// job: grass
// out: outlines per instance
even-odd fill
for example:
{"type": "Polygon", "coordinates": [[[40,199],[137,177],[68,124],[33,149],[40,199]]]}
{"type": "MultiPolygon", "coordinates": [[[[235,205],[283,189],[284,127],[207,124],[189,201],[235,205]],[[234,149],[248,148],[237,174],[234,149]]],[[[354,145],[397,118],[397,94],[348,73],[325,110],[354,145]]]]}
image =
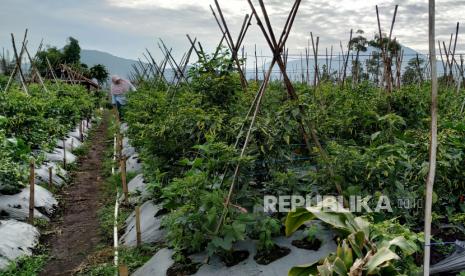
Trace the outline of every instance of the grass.
{"type": "MultiPolygon", "coordinates": [[[[127,266],[130,274],[131,273],[135,272],[138,268],[142,266],[160,249],[156,246],[145,245],[138,247],[119,247],[119,263],[127,266]]],[[[78,275],[85,275],[106,276],[115,275],[116,269],[113,264],[113,248],[107,247],[95,253],[89,260],[89,265],[81,270],[78,275]]]]}
{"type": "Polygon", "coordinates": [[[0,272],[0,276],[28,276],[37,275],[42,269],[45,265],[49,257],[46,253],[42,253],[37,255],[32,256],[28,256],[20,258],[15,261],[10,263],[6,269],[0,272]]]}

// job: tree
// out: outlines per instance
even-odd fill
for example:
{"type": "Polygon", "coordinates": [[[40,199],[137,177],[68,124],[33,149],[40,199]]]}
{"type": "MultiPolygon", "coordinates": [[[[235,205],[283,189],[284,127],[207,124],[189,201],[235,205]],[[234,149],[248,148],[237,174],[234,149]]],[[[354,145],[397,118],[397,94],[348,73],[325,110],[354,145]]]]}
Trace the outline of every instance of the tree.
{"type": "Polygon", "coordinates": [[[97,64],[90,68],[89,73],[90,71],[90,76],[91,78],[95,78],[99,83],[100,84],[102,84],[108,79],[109,73],[107,69],[104,65],[100,64],[97,64]]]}
{"type": "Polygon", "coordinates": [[[69,64],[79,64],[80,62],[80,56],[81,48],[80,48],[78,40],[72,37],[68,37],[68,44],[64,46],[63,53],[63,62],[69,64]]]}
{"type": "Polygon", "coordinates": [[[373,51],[370,56],[370,57],[367,61],[367,74],[371,74],[373,82],[377,85],[379,85],[380,81],[379,75],[383,72],[380,72],[381,64],[382,64],[381,57],[380,53],[376,51],[373,51]]]}
{"type": "Polygon", "coordinates": [[[350,41],[351,49],[351,50],[356,51],[356,58],[352,68],[353,73],[353,78],[354,82],[359,82],[359,77],[362,70],[361,65],[360,67],[359,56],[360,52],[366,52],[367,50],[368,41],[366,37],[363,36],[364,32],[364,31],[359,29],[359,30],[355,33],[359,35],[355,37],[350,41]]]}
{"type": "Polygon", "coordinates": [[[412,84],[422,82],[423,80],[424,69],[422,65],[424,64],[425,60],[421,58],[420,59],[417,54],[417,57],[410,59],[403,75],[402,78],[403,83],[408,84],[412,84]]]}
{"type": "Polygon", "coordinates": [[[49,45],[46,49],[37,53],[37,61],[36,65],[41,74],[45,76],[48,73],[50,73],[49,66],[47,60],[49,61],[52,68],[55,72],[56,74],[59,70],[59,66],[62,62],[63,58],[63,54],[60,50],[55,47],[51,47],[49,45]]]}
{"type": "Polygon", "coordinates": [[[383,80],[386,86],[386,91],[390,94],[392,91],[393,78],[392,69],[392,64],[393,57],[395,57],[399,54],[401,49],[401,45],[394,39],[390,39],[384,34],[381,39],[377,33],[373,39],[368,44],[373,47],[377,48],[381,54],[381,59],[383,62],[384,73],[383,80]]]}

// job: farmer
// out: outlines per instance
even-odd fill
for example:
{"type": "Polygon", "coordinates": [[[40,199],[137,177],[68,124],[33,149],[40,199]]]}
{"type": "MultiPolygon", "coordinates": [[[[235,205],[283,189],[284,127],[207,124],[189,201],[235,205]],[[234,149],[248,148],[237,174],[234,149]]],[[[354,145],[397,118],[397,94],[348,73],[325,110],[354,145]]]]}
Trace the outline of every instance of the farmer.
{"type": "Polygon", "coordinates": [[[131,82],[116,75],[111,76],[111,88],[112,104],[117,108],[120,118],[124,117],[123,116],[122,112],[123,112],[122,108],[126,103],[126,93],[130,92],[131,91],[136,91],[136,89],[132,84],[131,82]]]}

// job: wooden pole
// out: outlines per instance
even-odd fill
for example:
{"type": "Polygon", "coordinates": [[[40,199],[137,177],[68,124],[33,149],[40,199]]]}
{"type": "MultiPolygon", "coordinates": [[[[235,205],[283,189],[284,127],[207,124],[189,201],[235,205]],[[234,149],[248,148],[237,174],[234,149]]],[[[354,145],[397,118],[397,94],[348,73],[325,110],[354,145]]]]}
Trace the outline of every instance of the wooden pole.
{"type": "Polygon", "coordinates": [[[126,158],[121,156],[120,165],[121,173],[122,185],[124,196],[124,202],[127,203],[128,203],[128,191],[126,169],[126,158]]]}
{"type": "Polygon", "coordinates": [[[432,207],[433,187],[435,179],[436,165],[437,147],[438,143],[437,138],[437,129],[438,125],[437,110],[438,83],[437,76],[436,57],[435,40],[435,0],[429,0],[429,47],[431,67],[431,124],[429,156],[429,171],[426,183],[426,193],[425,216],[425,227],[424,231],[425,235],[424,256],[424,276],[428,276],[430,271],[431,235],[432,207]]]}
{"type": "Polygon", "coordinates": [[[141,232],[141,228],[140,211],[140,206],[136,206],[135,210],[136,218],[136,232],[137,244],[138,248],[142,243],[141,232]]]}
{"type": "Polygon", "coordinates": [[[128,268],[126,265],[122,264],[123,265],[120,265],[118,269],[119,271],[119,276],[127,276],[129,275],[128,268]]]}
{"type": "Polygon", "coordinates": [[[53,185],[53,167],[49,167],[48,169],[49,173],[49,188],[51,189],[53,185]]]}
{"type": "Polygon", "coordinates": [[[82,143],[84,140],[83,127],[83,123],[81,119],[79,126],[79,130],[80,140],[82,143]]]}
{"type": "MultiPolygon", "coordinates": [[[[13,52],[15,57],[18,70],[20,76],[20,80],[24,91],[28,94],[29,94],[29,92],[26,84],[26,80],[23,73],[21,65],[22,60],[22,56],[19,54],[18,56],[18,54],[14,37],[13,33],[11,33],[11,37],[13,49],[13,52]]],[[[24,46],[22,47],[21,53],[23,52],[24,46]]]]}
{"type": "Polygon", "coordinates": [[[32,226],[34,223],[34,219],[35,199],[35,161],[32,159],[30,162],[30,166],[29,183],[30,187],[29,204],[29,222],[32,226]]]}
{"type": "Polygon", "coordinates": [[[64,137],[63,139],[63,143],[62,141],[63,149],[63,165],[65,169],[67,164],[66,151],[66,141],[64,137]]]}
{"type": "Polygon", "coordinates": [[[344,88],[345,81],[347,74],[347,68],[348,62],[351,46],[353,32],[352,28],[350,31],[349,44],[348,42],[347,57],[346,55],[344,66],[342,80],[342,88],[344,88]]]}

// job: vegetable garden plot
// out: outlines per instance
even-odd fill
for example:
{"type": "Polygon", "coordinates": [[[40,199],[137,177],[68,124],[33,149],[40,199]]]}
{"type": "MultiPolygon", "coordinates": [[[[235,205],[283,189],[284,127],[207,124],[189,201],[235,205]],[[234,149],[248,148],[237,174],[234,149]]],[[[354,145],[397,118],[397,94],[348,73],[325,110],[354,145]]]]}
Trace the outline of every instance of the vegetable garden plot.
{"type": "MultiPolygon", "coordinates": [[[[267,215],[257,211],[263,204],[263,195],[305,195],[309,193],[333,194],[335,176],[342,187],[345,195],[376,196],[389,195],[393,204],[406,197],[414,202],[423,198],[423,183],[426,172],[426,164],[418,160],[427,160],[428,126],[428,86],[405,86],[390,96],[390,108],[387,104],[387,96],[368,83],[342,89],[330,83],[321,83],[317,91],[296,83],[300,104],[311,110],[308,114],[318,125],[318,133],[328,154],[328,160],[307,152],[303,142],[294,132],[298,128],[296,102],[288,101],[280,84],[272,82],[264,100],[246,156],[239,160],[234,145],[248,104],[254,96],[242,91],[238,75],[226,70],[217,59],[218,67],[210,71],[203,62],[192,68],[190,74],[192,81],[188,88],[183,86],[168,93],[163,89],[158,90],[149,84],[130,96],[126,115],[129,128],[127,132],[132,144],[139,152],[148,189],[156,203],[163,204],[167,212],[161,223],[166,230],[168,245],[174,249],[174,262],[188,264],[191,253],[207,250],[209,255],[224,258],[234,253],[234,243],[252,238],[258,240],[258,248],[266,252],[274,247],[273,237],[282,235],[280,227],[285,214],[267,215]],[[215,226],[221,212],[233,172],[231,170],[237,162],[241,164],[238,190],[228,211],[228,219],[219,233],[215,235],[215,226]]],[[[464,156],[462,118],[459,114],[464,96],[444,87],[440,95],[441,129],[439,137],[441,144],[436,194],[447,204],[435,206],[438,213],[450,212],[452,217],[437,219],[438,226],[458,216],[464,206],[456,196],[464,187],[460,163],[464,156]]],[[[394,206],[393,213],[368,214],[367,218],[371,231],[382,229],[390,237],[404,237],[415,250],[396,250],[403,262],[389,261],[399,272],[420,270],[413,254],[421,247],[421,237],[408,228],[420,227],[422,221],[418,219],[421,209],[405,209],[394,206]]],[[[228,59],[225,55],[222,62],[228,63],[228,59]]],[[[252,82],[251,87],[259,87],[252,82]]]]}
{"type": "MultiPolygon", "coordinates": [[[[2,159],[0,186],[0,214],[1,219],[0,236],[7,237],[17,228],[16,239],[7,238],[0,240],[0,247],[17,247],[21,251],[1,250],[0,256],[2,260],[0,269],[4,269],[9,263],[19,257],[30,254],[37,243],[39,234],[36,228],[20,221],[26,221],[30,216],[29,204],[30,198],[29,179],[29,163],[31,158],[36,160],[34,174],[34,218],[49,221],[59,204],[53,194],[47,190],[55,186],[59,187],[65,185],[67,180],[67,174],[64,162],[67,157],[67,164],[74,162],[69,141],[75,150],[81,145],[81,141],[77,142],[68,138],[64,142],[66,150],[63,150],[63,140],[59,149],[58,146],[60,137],[72,136],[74,128],[82,124],[84,117],[88,120],[92,117],[96,99],[83,89],[79,87],[66,85],[56,85],[44,91],[31,84],[28,95],[14,87],[9,91],[0,94],[1,101],[0,106],[0,154],[2,159]],[[23,246],[20,242],[29,244],[23,246]]],[[[81,128],[81,137],[86,136],[88,128],[81,128]]]]}
{"type": "MultiPolygon", "coordinates": [[[[388,34],[383,33],[379,9],[376,5],[377,32],[370,41],[362,30],[352,31],[345,50],[342,42],[337,71],[332,46],[330,55],[319,55],[320,38],[311,31],[305,54],[300,53],[300,71],[295,54],[289,54],[288,39],[295,24],[306,22],[296,19],[302,0],[289,1],[291,7],[280,33],[276,33],[270,15],[283,15],[284,5],[269,13],[263,0],[246,0],[250,8],[234,41],[218,0],[211,9],[222,38],[213,54],[206,53],[201,43],[187,35],[191,47],[180,60],[173,56],[177,49],[171,49],[160,39],[158,45],[164,57],[158,64],[147,49],[146,63],[139,59],[130,76],[138,91],[128,94],[128,103],[117,118],[113,159],[104,161],[100,154],[107,145],[105,130],[108,116],[98,129],[99,138],[91,151],[79,184],[95,182],[99,185],[79,185],[79,195],[66,198],[72,204],[66,238],[56,240],[54,248],[67,252],[49,263],[43,274],[75,267],[85,253],[97,244],[97,213],[106,240],[113,234],[113,245],[89,256],[89,263],[98,258],[95,270],[85,268],[83,273],[113,275],[118,268],[123,276],[132,271],[135,275],[294,275],[412,275],[429,272],[429,251],[433,250],[433,272],[458,271],[463,268],[463,244],[459,240],[465,240],[465,176],[463,166],[465,159],[464,78],[463,57],[456,54],[459,23],[447,46],[445,42],[439,44],[444,74],[437,88],[434,22],[434,1],[430,1],[430,43],[429,64],[417,55],[403,69],[404,49],[393,32],[398,9],[396,4],[388,34]],[[256,23],[271,51],[260,72],[255,46],[255,80],[249,79],[244,42],[247,32],[256,23]],[[105,197],[102,206],[97,204],[103,169],[111,164],[112,175],[106,181],[104,189],[116,193],[116,199],[105,197]],[[430,242],[430,217],[433,223],[433,243],[430,242]],[[197,54],[198,61],[190,65],[192,54],[197,54]],[[368,59],[359,59],[369,49],[368,59]],[[311,46],[314,64],[310,64],[311,46]],[[65,260],[74,253],[79,256],[65,260]],[[452,244],[458,245],[454,254],[452,244]]],[[[39,218],[47,221],[56,209],[56,199],[44,188],[66,185],[67,170],[82,151],[72,151],[81,145],[96,102],[79,88],[57,84],[47,92],[38,69],[36,76],[42,86],[27,86],[21,68],[26,36],[19,56],[11,34],[16,62],[10,81],[0,79],[0,85],[9,91],[0,97],[0,214],[7,221],[0,221],[0,230],[24,227],[31,237],[13,251],[8,242],[0,242],[0,266],[22,254],[31,254],[28,246],[37,242],[36,229],[10,219],[27,220],[29,208],[39,218]],[[37,168],[35,180],[45,186],[36,189],[35,208],[29,207],[28,173],[37,168]],[[23,93],[12,81],[18,72],[23,93]]],[[[76,67],[60,64],[61,75],[73,82],[74,74],[88,85],[99,87],[78,72],[83,65],[76,59],[76,67]]],[[[42,51],[53,79],[58,81],[46,55],[61,51],[53,48],[42,51]]],[[[35,64],[27,52],[34,75],[35,64]]],[[[77,40],[71,37],[69,42],[77,46],[77,40]]]]}

